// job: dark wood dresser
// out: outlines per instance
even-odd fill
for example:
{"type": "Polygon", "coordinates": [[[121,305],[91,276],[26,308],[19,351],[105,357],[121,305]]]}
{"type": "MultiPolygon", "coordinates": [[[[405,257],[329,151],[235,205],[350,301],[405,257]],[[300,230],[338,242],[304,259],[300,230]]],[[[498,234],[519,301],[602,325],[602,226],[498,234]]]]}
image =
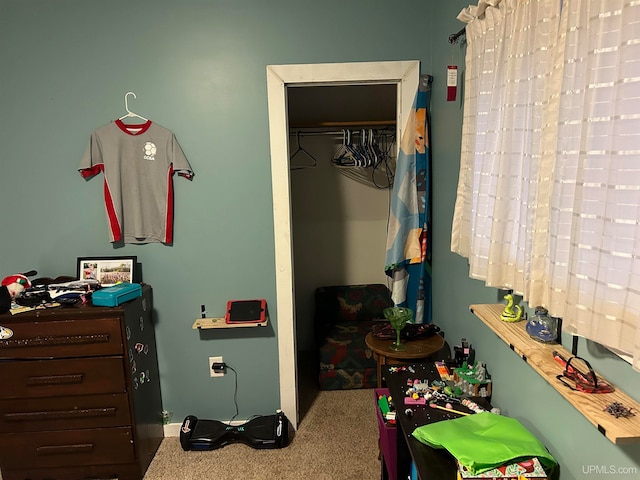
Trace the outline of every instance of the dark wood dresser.
{"type": "Polygon", "coordinates": [[[100,480],[104,479],[141,480],[163,439],[162,406],[153,321],[152,288],[145,284],[142,296],[117,307],[72,306],[22,313],[13,316],[9,313],[0,315],[0,327],[4,327],[0,342],[0,467],[3,480],[100,480]]]}

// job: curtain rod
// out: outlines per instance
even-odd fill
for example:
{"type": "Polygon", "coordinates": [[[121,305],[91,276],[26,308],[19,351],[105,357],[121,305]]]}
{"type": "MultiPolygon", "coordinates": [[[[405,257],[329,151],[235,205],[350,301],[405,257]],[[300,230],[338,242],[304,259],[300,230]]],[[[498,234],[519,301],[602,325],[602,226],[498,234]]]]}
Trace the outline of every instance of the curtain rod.
{"type": "Polygon", "coordinates": [[[465,27],[461,29],[461,30],[454,34],[449,35],[449,43],[453,44],[457,43],[457,42],[459,38],[460,37],[466,34],[466,27],[465,27]]]}

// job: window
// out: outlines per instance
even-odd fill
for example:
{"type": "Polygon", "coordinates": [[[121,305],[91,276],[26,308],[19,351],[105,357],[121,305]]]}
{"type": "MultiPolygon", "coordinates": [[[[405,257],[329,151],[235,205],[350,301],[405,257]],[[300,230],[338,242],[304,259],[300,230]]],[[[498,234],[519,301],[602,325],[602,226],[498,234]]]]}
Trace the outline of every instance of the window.
{"type": "Polygon", "coordinates": [[[562,317],[564,331],[590,339],[633,357],[632,366],[640,371],[640,40],[640,3],[615,0],[605,2],[579,1],[541,0],[535,1],[495,0],[489,5],[483,1],[462,11],[458,18],[467,22],[466,84],[460,173],[452,232],[451,250],[469,259],[471,277],[483,280],[489,286],[514,290],[531,305],[544,305],[553,316],[562,317]]]}

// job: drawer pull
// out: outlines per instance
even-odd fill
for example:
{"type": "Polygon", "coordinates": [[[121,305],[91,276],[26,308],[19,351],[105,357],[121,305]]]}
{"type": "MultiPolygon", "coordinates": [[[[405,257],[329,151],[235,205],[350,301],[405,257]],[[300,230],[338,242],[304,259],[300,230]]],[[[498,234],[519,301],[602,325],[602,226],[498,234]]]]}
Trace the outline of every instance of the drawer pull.
{"type": "Polygon", "coordinates": [[[37,447],[36,452],[39,455],[52,455],[67,454],[88,453],[93,450],[94,444],[90,443],[85,444],[61,445],[44,446],[37,447]]]}
{"type": "Polygon", "coordinates": [[[28,378],[26,382],[27,386],[51,385],[70,384],[75,384],[82,383],[83,379],[83,374],[69,374],[67,375],[57,375],[36,377],[32,377],[28,378]]]}
{"type": "Polygon", "coordinates": [[[73,345],[88,344],[109,343],[110,338],[110,334],[93,334],[91,335],[81,335],[58,337],[41,337],[22,339],[4,340],[0,342],[0,347],[14,348],[19,347],[35,347],[50,346],[73,345]]]}
{"type": "Polygon", "coordinates": [[[6,421],[20,422],[21,421],[41,421],[61,419],[104,417],[115,416],[116,412],[116,408],[112,407],[107,407],[103,408],[97,408],[70,410],[47,411],[33,412],[22,412],[3,414],[6,421]]]}

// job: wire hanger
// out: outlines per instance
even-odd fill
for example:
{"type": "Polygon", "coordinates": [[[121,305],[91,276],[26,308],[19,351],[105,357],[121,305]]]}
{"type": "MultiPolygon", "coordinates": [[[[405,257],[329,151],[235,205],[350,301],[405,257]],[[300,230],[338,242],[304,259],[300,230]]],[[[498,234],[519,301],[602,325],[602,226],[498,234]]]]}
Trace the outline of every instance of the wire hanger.
{"type": "Polygon", "coordinates": [[[296,151],[290,156],[290,162],[292,162],[294,158],[300,154],[302,154],[311,160],[311,164],[295,166],[290,166],[291,170],[301,169],[306,168],[311,168],[317,166],[317,162],[316,158],[303,147],[302,146],[300,140],[300,130],[297,133],[297,141],[298,147],[296,151]]]}
{"type": "Polygon", "coordinates": [[[128,96],[132,94],[134,99],[137,98],[135,93],[130,91],[126,93],[124,97],[125,105],[125,109],[128,113],[119,118],[119,120],[122,120],[126,118],[133,117],[137,117],[147,123],[148,119],[144,117],[129,110],[128,103],[128,96]]]}

